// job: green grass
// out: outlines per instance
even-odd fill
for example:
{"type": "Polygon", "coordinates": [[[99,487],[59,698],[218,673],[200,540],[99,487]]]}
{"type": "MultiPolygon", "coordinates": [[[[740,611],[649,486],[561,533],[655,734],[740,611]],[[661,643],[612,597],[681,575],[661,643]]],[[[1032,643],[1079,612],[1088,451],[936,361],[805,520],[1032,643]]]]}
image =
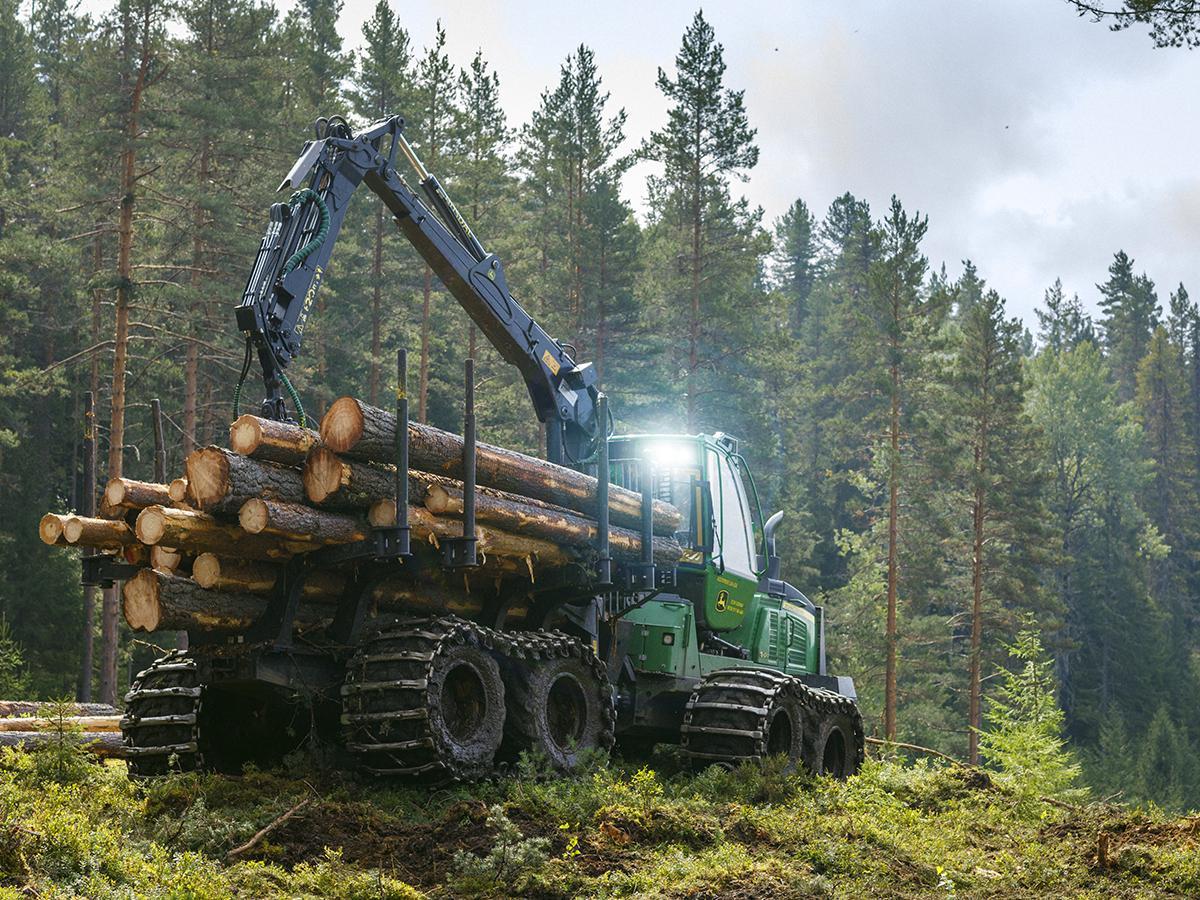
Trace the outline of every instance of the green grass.
{"type": "Polygon", "coordinates": [[[122,765],[48,766],[34,754],[0,754],[0,897],[175,898],[647,897],[742,898],[835,897],[1200,897],[1200,820],[1105,805],[1060,805],[1019,796],[976,771],[941,764],[871,761],[863,774],[845,783],[788,777],[773,769],[683,774],[670,756],[655,757],[653,767],[598,762],[577,779],[549,778],[528,765],[514,778],[485,784],[436,789],[399,786],[332,775],[250,772],[238,778],[190,774],[139,785],[127,781],[122,765]],[[240,859],[227,860],[228,852],[307,797],[308,804],[240,859]]]}

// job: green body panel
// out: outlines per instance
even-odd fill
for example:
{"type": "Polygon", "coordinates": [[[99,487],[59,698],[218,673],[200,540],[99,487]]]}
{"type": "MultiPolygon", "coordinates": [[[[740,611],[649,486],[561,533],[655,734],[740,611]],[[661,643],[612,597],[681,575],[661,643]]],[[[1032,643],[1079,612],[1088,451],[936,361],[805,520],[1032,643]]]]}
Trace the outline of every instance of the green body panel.
{"type": "Polygon", "coordinates": [[[691,604],[675,600],[652,600],[624,615],[621,620],[632,627],[628,629],[622,651],[629,656],[635,670],[640,673],[681,677],[698,677],[702,674],[699,661],[695,621],[691,604]]]}

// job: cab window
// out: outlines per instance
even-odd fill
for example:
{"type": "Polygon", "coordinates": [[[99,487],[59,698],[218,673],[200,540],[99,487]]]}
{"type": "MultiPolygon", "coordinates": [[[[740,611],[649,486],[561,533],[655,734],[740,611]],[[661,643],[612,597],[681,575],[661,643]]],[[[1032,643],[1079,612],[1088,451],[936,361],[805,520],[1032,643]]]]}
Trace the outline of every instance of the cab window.
{"type": "Polygon", "coordinates": [[[728,458],[708,450],[708,466],[715,504],[718,508],[716,517],[720,530],[720,540],[718,550],[725,568],[743,576],[752,577],[754,573],[754,560],[750,539],[750,521],[749,508],[740,478],[728,458]]]}

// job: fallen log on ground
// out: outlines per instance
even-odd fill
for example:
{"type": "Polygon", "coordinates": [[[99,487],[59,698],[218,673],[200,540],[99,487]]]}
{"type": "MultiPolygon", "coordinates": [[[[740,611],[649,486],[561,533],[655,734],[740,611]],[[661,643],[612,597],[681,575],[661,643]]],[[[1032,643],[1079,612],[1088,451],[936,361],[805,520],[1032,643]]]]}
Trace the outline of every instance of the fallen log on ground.
{"type": "MultiPolygon", "coordinates": [[[[589,515],[595,513],[597,482],[592,476],[510,450],[479,442],[477,446],[477,483],[524,496],[533,497],[589,515]]],[[[322,419],[320,433],[322,442],[335,452],[360,460],[388,463],[395,461],[394,445],[396,424],[395,414],[368,405],[352,397],[342,397],[335,401],[322,419]]],[[[430,426],[409,422],[409,461],[412,469],[462,479],[463,438],[430,426]]],[[[611,484],[609,494],[611,516],[615,523],[635,528],[640,524],[641,494],[611,484]]],[[[654,527],[658,533],[671,534],[680,527],[680,513],[671,505],[655,500],[654,505],[654,527]]]]}
{"type": "MultiPolygon", "coordinates": [[[[53,710],[55,703],[46,701],[12,700],[0,700],[0,719],[18,716],[44,716],[53,710]]],[[[84,702],[68,704],[74,714],[88,716],[106,716],[118,714],[116,708],[108,704],[84,702]]]]}
{"type": "Polygon", "coordinates": [[[145,508],[138,516],[135,530],[138,541],[149,546],[160,544],[174,548],[183,548],[192,553],[211,552],[244,559],[286,559],[296,554],[317,549],[320,545],[310,541],[293,541],[269,535],[249,535],[237,525],[223,523],[206,513],[155,506],[145,508]]]}
{"type": "Polygon", "coordinates": [[[103,502],[109,509],[139,509],[158,504],[169,505],[171,501],[168,485],[141,481],[125,478],[113,478],[108,481],[103,494],[103,502]]]}
{"type": "Polygon", "coordinates": [[[108,732],[119,731],[121,715],[107,715],[103,716],[68,716],[60,720],[56,718],[34,717],[0,718],[0,732],[31,732],[56,731],[61,728],[68,730],[81,730],[87,732],[108,732]]]}
{"type": "Polygon", "coordinates": [[[137,540],[133,531],[124,520],[75,516],[71,516],[63,524],[63,537],[69,544],[100,549],[119,549],[137,544],[137,540]]]}
{"type": "Polygon", "coordinates": [[[213,446],[196,450],[188,456],[185,462],[190,497],[200,511],[218,514],[236,514],[245,501],[252,498],[263,498],[298,503],[305,501],[304,485],[299,471],[279,464],[252,459],[222,448],[213,446]]]}
{"type": "MultiPolygon", "coordinates": [[[[122,735],[118,732],[89,732],[71,736],[73,741],[78,741],[85,751],[100,758],[124,758],[125,752],[122,735]]],[[[57,742],[60,738],[55,732],[46,732],[30,731],[28,732],[0,732],[0,747],[13,747],[29,750],[57,742]]]]}
{"type": "Polygon", "coordinates": [[[274,421],[247,414],[239,417],[230,427],[230,449],[236,453],[257,459],[293,466],[301,465],[310,449],[320,441],[319,434],[315,431],[295,425],[274,421]]]}

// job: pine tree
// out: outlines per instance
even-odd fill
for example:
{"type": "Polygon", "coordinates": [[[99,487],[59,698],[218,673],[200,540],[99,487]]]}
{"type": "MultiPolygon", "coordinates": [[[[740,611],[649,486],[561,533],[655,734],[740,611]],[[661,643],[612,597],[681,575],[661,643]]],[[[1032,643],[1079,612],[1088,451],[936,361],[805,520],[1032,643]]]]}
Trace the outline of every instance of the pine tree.
{"type": "Polygon", "coordinates": [[[962,308],[949,376],[949,402],[951,409],[945,428],[946,439],[962,448],[951,469],[968,503],[971,521],[962,528],[971,536],[962,552],[971,575],[969,671],[968,758],[972,764],[979,762],[978,730],[981,726],[985,618],[992,626],[987,633],[995,635],[1004,619],[1003,611],[1032,605],[1039,592],[1038,552],[1045,535],[1035,432],[1024,410],[1025,392],[1020,320],[1007,318],[1003,301],[994,290],[986,290],[979,299],[962,308]]]}
{"type": "MultiPolygon", "coordinates": [[[[686,403],[686,428],[690,433],[700,429],[700,405],[705,370],[710,370],[726,353],[716,337],[733,317],[728,310],[720,309],[722,273],[735,256],[745,252],[757,229],[758,215],[729,197],[729,180],[742,177],[757,164],[758,152],[744,107],[743,93],[724,86],[724,50],[702,12],[697,12],[684,35],[673,79],[660,68],[656,85],[670,103],[666,128],[652,133],[642,146],[642,157],[662,164],[662,175],[652,178],[649,185],[652,214],[670,233],[670,255],[683,257],[683,285],[674,285],[664,299],[671,308],[679,300],[686,304],[679,333],[686,336],[686,355],[683,361],[686,403]]],[[[740,319],[753,318],[741,309],[740,319]]]]}
{"type": "Polygon", "coordinates": [[[1065,297],[1061,279],[1056,279],[1053,285],[1045,291],[1043,303],[1046,308],[1034,310],[1039,322],[1038,340],[1054,353],[1072,349],[1085,341],[1096,342],[1091,319],[1083,310],[1082,305],[1077,294],[1069,300],[1065,297]]]}
{"type": "MultiPolygon", "coordinates": [[[[363,26],[364,47],[359,56],[353,89],[350,93],[355,112],[364,119],[378,120],[390,115],[399,115],[413,99],[413,74],[408,32],[401,26],[388,0],[378,0],[372,17],[363,26]]],[[[384,279],[385,208],[381,202],[375,202],[371,240],[370,290],[371,294],[368,401],[375,406],[380,402],[382,378],[384,329],[383,295],[390,278],[384,279]]]]}

